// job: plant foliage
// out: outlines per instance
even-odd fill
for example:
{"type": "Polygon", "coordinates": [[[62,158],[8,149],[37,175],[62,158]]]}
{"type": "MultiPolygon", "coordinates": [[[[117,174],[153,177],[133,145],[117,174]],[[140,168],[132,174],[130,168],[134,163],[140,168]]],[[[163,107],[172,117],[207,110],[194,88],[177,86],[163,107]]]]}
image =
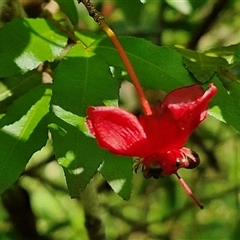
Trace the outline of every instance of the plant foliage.
{"type": "MultiPolygon", "coordinates": [[[[47,88],[43,91],[43,87],[30,87],[29,91],[22,96],[17,97],[1,120],[2,141],[8,137],[7,144],[1,144],[1,155],[4,160],[1,164],[1,173],[2,178],[0,188],[1,193],[12,184],[22,172],[28,160],[34,152],[44,146],[47,140],[48,124],[52,134],[54,153],[65,172],[70,194],[72,197],[76,197],[86,186],[98,169],[114,189],[124,198],[129,198],[131,190],[131,168],[130,159],[114,156],[99,148],[94,140],[87,132],[84,122],[87,107],[93,105],[103,105],[104,101],[118,99],[120,83],[110,71],[110,67],[121,69],[123,74],[125,69],[116,49],[108,38],[102,37],[81,43],[82,39],[86,39],[86,34],[78,34],[79,42],[70,48],[62,59],[57,59],[67,44],[67,36],[55,22],[43,19],[33,19],[21,18],[12,21],[1,28],[0,33],[1,45],[0,58],[4,59],[1,65],[0,74],[3,78],[15,75],[17,79],[22,78],[21,74],[26,74],[37,67],[43,61],[58,61],[58,65],[54,70],[54,84],[49,86],[53,91],[52,95],[47,88]],[[116,169],[118,163],[118,173],[107,173],[106,169],[116,169]],[[22,143],[30,150],[21,153],[22,143]],[[119,182],[117,187],[114,179],[119,182]],[[6,171],[11,172],[5,176],[6,171]],[[125,182],[121,187],[121,182],[125,182]]],[[[143,87],[147,89],[161,89],[167,92],[178,87],[195,83],[206,85],[213,81],[218,87],[218,93],[213,102],[211,110],[212,115],[239,130],[239,124],[240,112],[238,102],[238,95],[230,85],[238,82],[230,82],[224,85],[222,72],[229,72],[238,65],[238,45],[228,49],[227,57],[222,54],[227,48],[208,50],[207,54],[181,48],[159,47],[145,40],[131,37],[121,37],[120,41],[131,61],[143,87]]],[[[12,91],[6,84],[2,91],[2,95],[12,91]]],[[[70,19],[76,24],[76,16],[70,19]]],[[[60,6],[66,2],[59,1],[60,6]]],[[[12,79],[8,79],[8,83],[11,84],[12,79]]],[[[68,14],[69,9],[63,8],[68,14]]]]}
{"type": "MultiPolygon", "coordinates": [[[[16,18],[0,28],[0,108],[1,112],[0,125],[0,193],[4,192],[20,177],[32,155],[43,147],[50,138],[53,144],[53,152],[58,162],[63,168],[70,196],[78,197],[80,192],[84,189],[98,171],[117,194],[124,199],[129,199],[132,189],[132,159],[128,157],[122,157],[114,155],[103,149],[99,148],[93,136],[88,133],[85,123],[86,110],[89,106],[110,105],[121,104],[119,92],[122,79],[130,81],[118,52],[110,40],[98,31],[95,36],[89,31],[70,31],[70,27],[76,26],[81,16],[74,1],[68,1],[56,0],[60,7],[62,16],[68,19],[68,25],[56,18],[47,19],[43,18],[16,18]],[[38,65],[49,67],[54,83],[43,84],[41,72],[38,65]]],[[[164,92],[168,92],[176,88],[197,83],[202,85],[206,90],[210,83],[214,83],[219,91],[212,101],[209,113],[218,120],[240,132],[240,84],[239,79],[240,57],[240,44],[216,47],[203,51],[192,50],[182,47],[159,46],[147,40],[137,37],[121,36],[119,39],[131,62],[143,88],[147,90],[153,90],[160,89],[164,92]]],[[[172,11],[187,16],[207,2],[185,1],[181,5],[173,1],[165,1],[161,4],[172,11]]],[[[136,26],[137,22],[151,16],[141,15],[141,9],[144,4],[139,1],[132,1],[137,10],[132,15],[127,3],[119,0],[116,6],[127,16],[131,15],[128,19],[128,26],[136,26]]],[[[184,27],[192,30],[189,22],[184,27]]],[[[150,24],[152,19],[147,19],[150,24]]]]}

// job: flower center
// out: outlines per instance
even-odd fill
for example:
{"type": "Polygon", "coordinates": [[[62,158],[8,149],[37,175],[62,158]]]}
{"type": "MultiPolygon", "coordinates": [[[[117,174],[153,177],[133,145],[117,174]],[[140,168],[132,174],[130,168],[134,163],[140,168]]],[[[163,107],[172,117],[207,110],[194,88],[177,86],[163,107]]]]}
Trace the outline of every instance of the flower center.
{"type": "Polygon", "coordinates": [[[143,176],[148,179],[152,177],[156,179],[173,174],[177,174],[176,173],[179,168],[183,168],[190,169],[197,167],[199,165],[200,161],[199,157],[197,153],[187,148],[184,147],[180,149],[174,149],[165,153],[161,153],[155,154],[142,158],[138,159],[137,162],[134,167],[135,172],[137,172],[140,167],[142,168],[143,176]]]}

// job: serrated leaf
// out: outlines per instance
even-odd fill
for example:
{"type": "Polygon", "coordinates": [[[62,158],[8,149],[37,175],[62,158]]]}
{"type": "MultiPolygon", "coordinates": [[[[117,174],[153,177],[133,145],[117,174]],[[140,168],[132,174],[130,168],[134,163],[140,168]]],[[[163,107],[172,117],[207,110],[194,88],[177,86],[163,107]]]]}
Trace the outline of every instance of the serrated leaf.
{"type": "Polygon", "coordinates": [[[186,67],[195,77],[199,82],[204,83],[210,80],[213,75],[217,69],[221,67],[226,68],[228,67],[228,63],[224,58],[218,57],[214,57],[206,56],[205,54],[187,49],[179,48],[174,48],[180,53],[181,53],[184,58],[184,62],[186,66],[186,67]]]}
{"type": "Polygon", "coordinates": [[[1,62],[0,71],[0,77],[12,76],[12,75],[20,73],[24,73],[33,69],[37,67],[41,62],[46,61],[52,61],[59,56],[67,42],[67,38],[52,22],[42,19],[36,19],[18,18],[10,22],[5,25],[0,30],[0,58],[5,60],[1,62]]]}
{"type": "Polygon", "coordinates": [[[102,162],[106,153],[107,152],[97,147],[96,142],[94,138],[90,138],[76,128],[64,122],[60,119],[54,118],[54,123],[50,125],[50,129],[52,134],[53,140],[53,144],[54,152],[57,158],[59,163],[63,168],[65,175],[69,191],[70,197],[79,197],[80,191],[84,190],[86,186],[96,172],[98,168],[102,162]]]}
{"type": "Polygon", "coordinates": [[[48,86],[39,86],[16,100],[6,114],[0,121],[1,130],[0,131],[0,143],[1,141],[0,150],[0,193],[1,193],[13,184],[21,174],[32,154],[43,147],[46,143],[48,135],[46,116],[48,112],[51,94],[51,90],[46,87],[48,86]]]}
{"type": "MultiPolygon", "coordinates": [[[[182,56],[172,49],[168,47],[159,47],[145,40],[136,38],[128,37],[119,38],[134,68],[142,86],[147,89],[161,89],[167,92],[175,88],[180,87],[185,85],[189,85],[194,83],[191,77],[184,67],[182,61],[182,56]]],[[[105,39],[94,44],[90,47],[95,48],[95,51],[98,55],[102,56],[109,65],[116,67],[120,67],[123,69],[125,69],[117,51],[109,39],[105,39]]]]}
{"type": "Polygon", "coordinates": [[[240,131],[240,126],[239,122],[240,116],[240,110],[239,106],[236,101],[234,101],[223,86],[219,79],[216,76],[212,78],[212,82],[217,86],[218,91],[216,95],[210,103],[211,107],[209,111],[210,114],[219,120],[229,124],[237,130],[240,131]]]}
{"type": "Polygon", "coordinates": [[[109,156],[106,156],[99,170],[103,176],[115,192],[124,199],[126,200],[130,198],[131,193],[132,171],[132,158],[116,156],[109,153],[109,156]]]}
{"type": "Polygon", "coordinates": [[[223,46],[214,48],[204,51],[205,54],[212,56],[216,56],[221,57],[225,59],[231,64],[238,64],[240,61],[240,44],[233,44],[235,45],[223,46]]]}
{"type": "Polygon", "coordinates": [[[239,45],[240,44],[234,44],[236,45],[224,46],[218,47],[209,49],[205,51],[204,50],[204,54],[206,54],[210,56],[217,57],[215,56],[219,57],[223,57],[223,58],[231,60],[233,57],[239,45]]]}
{"type": "Polygon", "coordinates": [[[56,70],[53,89],[54,92],[52,100],[53,105],[57,105],[68,111],[80,116],[86,116],[86,107],[93,105],[103,105],[103,100],[118,99],[119,84],[112,76],[108,66],[102,58],[100,58],[88,49],[84,49],[83,45],[75,45],[69,52],[59,65],[56,70]]]}
{"type": "Polygon", "coordinates": [[[52,133],[54,152],[58,159],[59,164],[63,167],[71,197],[78,197],[80,192],[85,189],[86,186],[101,165],[100,171],[105,179],[107,180],[115,192],[125,199],[129,199],[131,192],[132,166],[132,159],[130,158],[113,155],[106,151],[98,147],[95,139],[89,136],[85,124],[85,120],[80,117],[62,109],[58,106],[53,106],[53,112],[57,118],[54,118],[55,123],[50,124],[50,128],[52,133]]]}
{"type": "Polygon", "coordinates": [[[52,134],[54,151],[65,172],[70,195],[73,197],[79,197],[79,192],[84,189],[103,161],[108,152],[98,147],[95,139],[86,134],[86,127],[82,117],[86,115],[86,107],[93,105],[103,105],[104,100],[118,99],[119,84],[111,75],[108,65],[88,48],[85,49],[82,45],[75,45],[69,52],[59,65],[56,71],[54,79],[52,103],[52,123],[50,126],[52,134]]]}
{"type": "Polygon", "coordinates": [[[63,0],[55,0],[58,4],[59,5],[61,10],[67,15],[71,22],[74,26],[77,25],[78,21],[78,14],[75,3],[74,4],[75,0],[67,0],[69,1],[63,0]]]}

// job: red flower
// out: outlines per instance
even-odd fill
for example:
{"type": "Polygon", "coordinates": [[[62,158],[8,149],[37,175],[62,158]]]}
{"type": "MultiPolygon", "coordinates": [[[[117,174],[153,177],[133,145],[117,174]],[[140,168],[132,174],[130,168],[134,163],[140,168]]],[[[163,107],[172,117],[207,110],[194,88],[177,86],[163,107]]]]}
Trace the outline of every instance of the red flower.
{"type": "Polygon", "coordinates": [[[87,113],[87,125],[91,133],[95,136],[100,147],[107,149],[115,154],[129,156],[139,157],[140,161],[135,167],[136,171],[141,166],[143,166],[144,177],[148,178],[152,176],[156,178],[176,173],[178,169],[182,167],[187,168],[195,168],[199,163],[199,159],[196,153],[187,148],[183,147],[190,135],[194,130],[206,117],[209,102],[215,94],[217,90],[212,83],[205,93],[200,85],[192,85],[174,90],[169,93],[162,102],[152,108],[153,115],[147,116],[143,115],[138,118],[132,114],[118,107],[89,107],[87,113]]]}

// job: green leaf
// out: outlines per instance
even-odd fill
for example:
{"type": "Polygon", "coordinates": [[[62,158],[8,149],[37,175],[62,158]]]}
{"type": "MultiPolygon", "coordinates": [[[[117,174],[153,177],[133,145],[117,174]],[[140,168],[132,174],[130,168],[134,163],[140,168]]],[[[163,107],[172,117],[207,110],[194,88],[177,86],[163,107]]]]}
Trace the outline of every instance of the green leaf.
{"type": "Polygon", "coordinates": [[[176,1],[169,0],[165,0],[167,3],[181,13],[184,14],[188,15],[189,14],[192,12],[192,8],[191,4],[188,0],[176,1]]]}
{"type": "Polygon", "coordinates": [[[197,0],[189,0],[190,3],[194,11],[197,10],[198,10],[203,6],[206,4],[207,0],[195,1],[197,0]]]}
{"type": "Polygon", "coordinates": [[[79,197],[80,191],[84,190],[86,186],[96,172],[103,160],[106,152],[98,147],[94,138],[86,137],[87,136],[76,128],[58,118],[54,118],[54,123],[50,124],[50,129],[52,134],[53,140],[53,144],[54,152],[57,158],[59,163],[63,168],[65,175],[69,191],[70,197],[79,197]]]}
{"type": "Polygon", "coordinates": [[[57,105],[66,110],[80,116],[85,116],[87,107],[93,105],[103,105],[104,100],[118,99],[119,84],[112,76],[108,66],[103,59],[97,56],[87,48],[86,50],[81,44],[74,46],[69,52],[56,69],[54,80],[52,104],[57,105]]]}
{"type": "Polygon", "coordinates": [[[94,34],[94,33],[81,30],[81,32],[77,31],[74,31],[75,36],[80,40],[83,45],[88,46],[97,40],[102,39],[99,36],[99,35],[94,34]]]}
{"type": "Polygon", "coordinates": [[[232,61],[233,58],[235,53],[237,50],[239,46],[239,44],[234,44],[236,45],[223,46],[210,49],[209,49],[205,51],[204,50],[204,54],[206,54],[210,56],[217,57],[215,56],[219,57],[222,57],[228,60],[228,61],[232,61]]]}
{"type": "Polygon", "coordinates": [[[131,193],[132,171],[132,162],[133,162],[132,158],[128,157],[122,157],[114,155],[113,155],[109,153],[109,155],[105,157],[100,169],[99,170],[103,176],[115,192],[124,199],[126,200],[130,198],[131,193]]]}
{"type": "Polygon", "coordinates": [[[17,75],[10,77],[8,77],[1,79],[0,84],[0,113],[1,113],[5,112],[9,105],[16,99],[20,96],[29,91],[34,87],[38,85],[42,82],[42,74],[39,72],[34,70],[27,73],[23,75],[17,75]]]}
{"type": "Polygon", "coordinates": [[[240,110],[239,106],[235,100],[233,100],[226,90],[222,85],[221,81],[215,76],[212,78],[212,82],[216,85],[218,90],[217,94],[210,103],[211,107],[209,111],[209,114],[213,116],[219,120],[229,124],[237,130],[240,131],[240,126],[239,122],[240,116],[240,110]]]}
{"type": "Polygon", "coordinates": [[[226,85],[225,86],[225,87],[228,91],[231,97],[236,101],[239,106],[240,106],[240,81],[232,81],[232,82],[226,85]]]}
{"type": "Polygon", "coordinates": [[[52,61],[59,56],[67,42],[67,38],[52,22],[42,19],[30,19],[18,18],[10,22],[5,25],[0,30],[0,58],[5,60],[1,62],[0,71],[0,77],[9,76],[20,73],[24,73],[33,69],[37,67],[41,62],[46,61],[52,61]]]}
{"type": "Polygon", "coordinates": [[[186,66],[186,67],[195,77],[199,82],[204,83],[210,80],[213,75],[217,69],[221,67],[226,68],[229,66],[227,61],[223,58],[219,57],[211,57],[199,52],[194,51],[187,49],[179,48],[175,48],[184,58],[184,62],[186,66]]]}
{"type": "Polygon", "coordinates": [[[69,1],[63,0],[55,0],[58,4],[59,5],[62,12],[63,12],[67,15],[71,22],[74,26],[77,25],[78,21],[78,14],[75,3],[75,0],[67,0],[69,1]]]}
{"type": "Polygon", "coordinates": [[[0,193],[1,193],[13,184],[21,174],[32,154],[45,145],[48,137],[46,113],[48,113],[51,91],[46,85],[37,87],[23,96],[17,99],[9,109],[7,113],[0,121],[0,139],[1,143],[0,150],[0,154],[1,158],[0,163],[0,193]]]}
{"type": "Polygon", "coordinates": [[[53,110],[55,117],[53,115],[54,123],[50,124],[50,128],[52,133],[54,152],[58,159],[59,164],[63,167],[71,197],[78,197],[80,192],[85,189],[86,186],[101,165],[100,171],[105,179],[107,180],[115,192],[125,199],[129,199],[131,192],[132,164],[132,158],[122,157],[110,154],[109,152],[98,147],[95,139],[89,136],[85,124],[85,119],[62,109],[57,106],[53,106],[53,110]]]}
{"type": "MultiPolygon", "coordinates": [[[[180,87],[185,85],[189,85],[195,83],[191,77],[184,67],[182,61],[181,55],[172,49],[168,47],[159,47],[145,40],[131,37],[121,37],[119,39],[125,50],[134,68],[142,86],[147,89],[161,89],[167,92],[175,88],[180,87]]],[[[123,70],[124,68],[123,64],[116,49],[110,41],[109,39],[102,39],[104,40],[95,43],[90,47],[95,48],[95,52],[99,55],[103,57],[108,64],[115,67],[121,67],[123,70]]]]}
{"type": "Polygon", "coordinates": [[[123,12],[127,20],[133,22],[131,23],[137,24],[139,21],[141,11],[143,7],[143,5],[140,0],[131,0],[131,8],[127,2],[126,4],[126,0],[118,0],[117,2],[116,0],[117,7],[123,10],[123,12]]]}
{"type": "Polygon", "coordinates": [[[119,84],[112,76],[110,72],[109,67],[102,58],[100,58],[89,49],[85,48],[81,45],[75,45],[69,52],[57,67],[54,79],[52,103],[52,123],[50,127],[52,133],[54,152],[65,172],[67,183],[71,197],[78,197],[80,191],[84,189],[103,161],[109,153],[98,147],[95,139],[89,136],[87,132],[83,116],[85,116],[87,107],[93,105],[103,105],[104,100],[118,99],[119,84]]]}

